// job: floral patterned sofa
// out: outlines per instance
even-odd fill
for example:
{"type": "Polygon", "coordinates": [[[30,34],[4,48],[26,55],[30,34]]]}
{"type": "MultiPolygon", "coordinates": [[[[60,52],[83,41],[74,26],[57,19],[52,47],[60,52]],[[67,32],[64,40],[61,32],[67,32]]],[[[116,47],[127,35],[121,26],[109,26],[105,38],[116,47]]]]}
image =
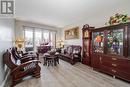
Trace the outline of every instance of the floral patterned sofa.
{"type": "Polygon", "coordinates": [[[76,62],[80,62],[81,60],[81,46],[77,45],[67,45],[69,46],[64,46],[64,47],[61,52],[60,57],[60,59],[64,60],[72,64],[73,66],[76,62]]]}

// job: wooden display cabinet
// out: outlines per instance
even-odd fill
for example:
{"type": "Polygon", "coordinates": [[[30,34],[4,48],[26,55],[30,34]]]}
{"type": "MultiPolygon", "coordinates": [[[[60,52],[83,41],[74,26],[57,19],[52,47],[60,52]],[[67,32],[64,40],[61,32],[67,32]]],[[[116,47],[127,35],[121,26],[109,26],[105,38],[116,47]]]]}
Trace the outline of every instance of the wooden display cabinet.
{"type": "Polygon", "coordinates": [[[94,29],[94,27],[89,27],[89,25],[87,24],[83,26],[82,32],[83,38],[82,36],[83,44],[83,54],[82,63],[87,65],[91,65],[91,37],[92,29],[94,29]]]}
{"type": "Polygon", "coordinates": [[[128,23],[124,23],[116,25],[110,26],[99,28],[92,30],[92,49],[91,64],[93,68],[102,72],[104,72],[106,73],[125,80],[130,81],[130,22],[128,23]]]}

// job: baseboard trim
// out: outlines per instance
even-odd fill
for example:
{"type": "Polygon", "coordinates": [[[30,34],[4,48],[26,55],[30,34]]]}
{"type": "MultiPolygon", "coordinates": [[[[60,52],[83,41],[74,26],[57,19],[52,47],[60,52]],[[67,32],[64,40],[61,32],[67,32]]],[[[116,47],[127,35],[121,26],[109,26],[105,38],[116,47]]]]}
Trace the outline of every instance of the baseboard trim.
{"type": "Polygon", "coordinates": [[[9,75],[10,72],[8,72],[4,80],[0,86],[1,87],[5,87],[5,85],[8,79],[9,75]]]}

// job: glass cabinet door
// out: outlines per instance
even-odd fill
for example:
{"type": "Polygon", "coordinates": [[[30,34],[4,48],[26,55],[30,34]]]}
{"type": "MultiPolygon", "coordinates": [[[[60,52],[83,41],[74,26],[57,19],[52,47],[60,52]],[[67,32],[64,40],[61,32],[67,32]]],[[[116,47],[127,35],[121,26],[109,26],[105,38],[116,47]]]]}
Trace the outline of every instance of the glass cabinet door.
{"type": "Polygon", "coordinates": [[[93,38],[92,36],[93,40],[93,52],[104,53],[104,32],[93,32],[92,34],[93,38]]]}
{"type": "Polygon", "coordinates": [[[123,29],[116,29],[118,30],[114,29],[112,30],[108,30],[107,37],[107,52],[105,53],[110,54],[122,55],[123,57],[123,29]]]}
{"type": "MultiPolygon", "coordinates": [[[[130,57],[130,36],[128,34],[128,48],[124,50],[126,50],[129,52],[127,52],[128,54],[129,59],[130,57]],[[127,49],[128,49],[129,50],[127,50],[127,49]]],[[[126,26],[129,34],[130,34],[130,26],[126,26]]]]}
{"type": "Polygon", "coordinates": [[[89,39],[84,39],[84,54],[87,56],[89,56],[89,39]]]}
{"type": "Polygon", "coordinates": [[[88,38],[89,36],[89,31],[87,30],[83,32],[84,34],[84,38],[88,38]]]}

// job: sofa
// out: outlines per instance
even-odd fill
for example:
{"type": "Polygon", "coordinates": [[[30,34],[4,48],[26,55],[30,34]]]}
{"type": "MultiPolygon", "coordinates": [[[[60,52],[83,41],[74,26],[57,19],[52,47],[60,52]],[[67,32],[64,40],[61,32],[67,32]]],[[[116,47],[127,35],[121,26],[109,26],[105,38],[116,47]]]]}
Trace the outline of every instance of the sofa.
{"type": "Polygon", "coordinates": [[[59,56],[61,56],[59,58],[72,64],[73,66],[76,62],[80,62],[81,60],[81,46],[77,45],[67,45],[69,46],[64,46],[64,48],[60,50],[62,50],[59,56]]]}
{"type": "Polygon", "coordinates": [[[43,54],[51,50],[51,46],[41,46],[43,45],[37,47],[38,53],[42,53],[43,54]]]}

